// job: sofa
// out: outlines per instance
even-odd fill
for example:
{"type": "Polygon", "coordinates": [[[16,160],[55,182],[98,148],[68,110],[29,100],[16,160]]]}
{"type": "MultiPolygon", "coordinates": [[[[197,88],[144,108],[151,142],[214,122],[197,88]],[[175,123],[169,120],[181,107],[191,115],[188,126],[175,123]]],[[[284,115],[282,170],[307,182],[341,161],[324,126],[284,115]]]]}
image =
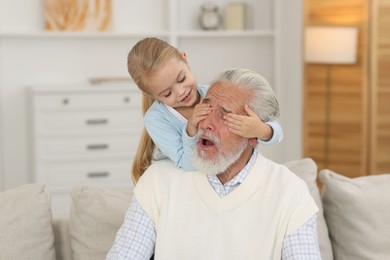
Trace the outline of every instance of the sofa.
{"type": "MultiPolygon", "coordinates": [[[[52,219],[50,197],[50,190],[43,184],[31,183],[0,192],[0,260],[7,260],[93,260],[104,259],[107,252],[111,247],[118,229],[121,225],[132,196],[131,191],[126,192],[101,187],[79,186],[74,188],[71,193],[72,203],[70,210],[69,219],[52,219]]],[[[390,259],[390,174],[373,175],[355,178],[349,178],[327,169],[318,172],[316,163],[310,157],[299,160],[288,162],[284,164],[307,183],[311,194],[319,207],[318,219],[318,230],[319,242],[322,259],[327,260],[334,259],[338,260],[359,259],[381,260],[390,259]],[[322,188],[320,193],[317,183],[317,176],[322,184],[322,188]]]]}

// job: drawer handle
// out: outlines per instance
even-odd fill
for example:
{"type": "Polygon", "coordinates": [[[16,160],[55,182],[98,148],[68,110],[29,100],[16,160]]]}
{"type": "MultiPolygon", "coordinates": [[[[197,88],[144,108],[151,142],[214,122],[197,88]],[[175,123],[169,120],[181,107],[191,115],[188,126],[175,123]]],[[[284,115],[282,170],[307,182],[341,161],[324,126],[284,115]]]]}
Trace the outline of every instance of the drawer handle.
{"type": "Polygon", "coordinates": [[[87,174],[88,178],[100,178],[107,177],[109,176],[109,172],[90,172],[87,174]]]}
{"type": "Polygon", "coordinates": [[[87,149],[90,150],[103,150],[108,149],[109,145],[108,147],[108,144],[90,144],[92,145],[87,145],[87,149]]]}
{"type": "Polygon", "coordinates": [[[123,103],[129,103],[131,101],[130,97],[126,96],[123,101],[125,102],[123,103]]]}
{"type": "Polygon", "coordinates": [[[108,120],[106,119],[87,119],[86,122],[87,125],[103,125],[108,123],[108,120]]]}

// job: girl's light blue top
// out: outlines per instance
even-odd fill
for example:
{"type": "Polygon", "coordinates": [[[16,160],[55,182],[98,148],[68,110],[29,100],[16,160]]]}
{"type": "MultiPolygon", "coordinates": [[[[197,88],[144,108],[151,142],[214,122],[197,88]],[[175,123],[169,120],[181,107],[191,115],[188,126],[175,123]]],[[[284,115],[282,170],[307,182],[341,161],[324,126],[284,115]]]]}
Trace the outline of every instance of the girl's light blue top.
{"type": "MultiPolygon", "coordinates": [[[[171,107],[167,106],[160,102],[155,101],[145,114],[144,119],[144,124],[146,129],[159,151],[155,154],[155,159],[170,158],[177,166],[186,170],[194,170],[192,163],[193,147],[195,144],[195,137],[189,137],[186,131],[187,121],[188,120],[171,107]]],[[[259,140],[259,143],[268,145],[278,143],[283,139],[283,132],[280,124],[276,121],[265,122],[273,128],[273,135],[271,139],[267,141],[259,140]]],[[[197,87],[202,99],[205,95],[210,85],[201,85],[197,87]]]]}

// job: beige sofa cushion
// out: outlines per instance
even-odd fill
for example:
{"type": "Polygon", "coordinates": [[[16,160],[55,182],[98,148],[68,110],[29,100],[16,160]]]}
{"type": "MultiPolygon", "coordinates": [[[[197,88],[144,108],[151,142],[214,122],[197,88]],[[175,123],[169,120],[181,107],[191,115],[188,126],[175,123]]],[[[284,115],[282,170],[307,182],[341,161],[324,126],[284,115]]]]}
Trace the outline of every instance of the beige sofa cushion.
{"type": "Polygon", "coordinates": [[[332,246],[330,240],[327,226],[325,221],[321,199],[319,190],[317,184],[317,178],[318,172],[316,163],[312,159],[308,158],[304,158],[304,159],[293,161],[288,162],[284,164],[286,166],[299,177],[305,181],[308,186],[311,195],[315,201],[319,209],[317,216],[318,236],[319,243],[321,254],[322,260],[333,260],[332,246]]]}
{"type": "Polygon", "coordinates": [[[131,192],[127,191],[120,191],[97,187],[77,187],[72,190],[72,203],[70,215],[70,222],[71,244],[74,260],[94,260],[105,259],[107,253],[112,247],[117,231],[123,222],[125,214],[129,206],[131,199],[131,192]]]}
{"type": "Polygon", "coordinates": [[[320,180],[324,185],[322,197],[325,214],[332,242],[335,259],[349,260],[366,259],[390,259],[390,174],[375,175],[353,178],[349,178],[338,174],[329,170],[322,170],[320,173],[320,180]]]}
{"type": "Polygon", "coordinates": [[[55,260],[54,235],[51,223],[52,219],[51,210],[50,196],[44,185],[36,184],[27,184],[0,193],[0,259],[8,259],[29,260],[33,259],[48,260],[55,260]]]}

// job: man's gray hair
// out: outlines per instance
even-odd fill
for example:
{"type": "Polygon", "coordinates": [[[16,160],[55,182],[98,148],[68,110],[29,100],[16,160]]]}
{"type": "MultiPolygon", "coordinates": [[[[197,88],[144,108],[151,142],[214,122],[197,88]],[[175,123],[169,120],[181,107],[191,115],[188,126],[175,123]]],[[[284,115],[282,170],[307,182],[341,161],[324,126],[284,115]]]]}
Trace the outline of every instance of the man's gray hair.
{"type": "Polygon", "coordinates": [[[266,122],[270,120],[275,120],[279,115],[279,105],[275,93],[270,85],[264,77],[253,71],[247,69],[236,68],[232,69],[229,69],[220,73],[218,77],[212,83],[221,82],[225,82],[234,85],[238,87],[242,87],[246,88],[250,90],[250,99],[247,103],[252,110],[257,114],[262,121],[266,122]]]}

